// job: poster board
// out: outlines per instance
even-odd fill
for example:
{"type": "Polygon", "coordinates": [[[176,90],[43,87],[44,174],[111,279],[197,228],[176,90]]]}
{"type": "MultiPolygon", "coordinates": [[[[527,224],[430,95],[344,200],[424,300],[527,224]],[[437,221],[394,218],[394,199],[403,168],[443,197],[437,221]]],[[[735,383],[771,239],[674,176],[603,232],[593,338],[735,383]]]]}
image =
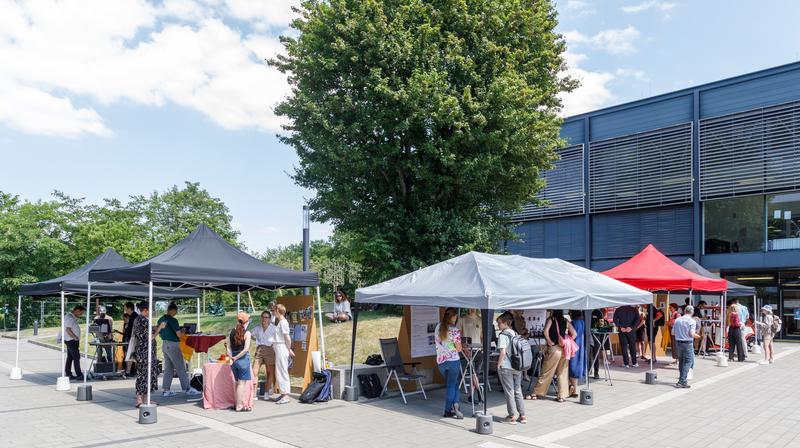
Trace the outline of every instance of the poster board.
{"type": "Polygon", "coordinates": [[[292,346],[295,356],[290,362],[289,375],[297,377],[302,377],[303,381],[301,391],[305,389],[312,380],[313,371],[311,353],[318,350],[316,331],[315,308],[315,301],[313,296],[285,296],[277,299],[277,303],[283,304],[287,310],[286,317],[289,323],[292,346]]]}
{"type": "Polygon", "coordinates": [[[435,356],[436,352],[434,334],[437,325],[439,321],[439,308],[427,306],[410,306],[410,353],[412,358],[416,358],[430,356],[435,356]]]}
{"type": "Polygon", "coordinates": [[[544,327],[547,317],[547,310],[542,309],[540,310],[523,310],[523,317],[525,321],[525,325],[528,330],[531,337],[543,337],[544,327]]]}
{"type": "MultiPolygon", "coordinates": [[[[444,381],[437,367],[435,354],[427,356],[415,357],[411,355],[411,306],[406,306],[403,306],[403,316],[398,334],[398,346],[401,357],[404,362],[419,362],[417,369],[418,373],[429,375],[433,383],[443,384],[444,381]]],[[[417,388],[415,381],[403,381],[403,386],[405,391],[415,391],[417,388]]],[[[444,311],[444,308],[435,307],[438,321],[444,311]]],[[[396,390],[396,386],[391,382],[388,386],[390,390],[396,390]]],[[[423,380],[424,384],[427,381],[423,380]]]]}

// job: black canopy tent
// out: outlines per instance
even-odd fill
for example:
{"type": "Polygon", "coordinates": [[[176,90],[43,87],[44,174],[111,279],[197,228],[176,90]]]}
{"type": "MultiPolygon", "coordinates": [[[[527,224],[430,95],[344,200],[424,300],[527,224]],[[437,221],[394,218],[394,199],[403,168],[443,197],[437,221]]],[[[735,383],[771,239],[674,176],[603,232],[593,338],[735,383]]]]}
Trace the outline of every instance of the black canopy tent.
{"type": "MultiPolygon", "coordinates": [[[[689,258],[681,264],[682,267],[690,271],[705,277],[717,279],[721,278],[720,276],[709,271],[695,261],[691,258],[689,258]]],[[[727,280],[727,295],[740,297],[743,296],[755,296],[755,288],[738,284],[727,280]]]]}
{"type": "MultiPolygon", "coordinates": [[[[128,266],[132,264],[113,249],[109,248],[90,262],[69,273],[53,279],[35,283],[21,285],[19,289],[18,304],[17,335],[15,365],[12,375],[12,379],[21,379],[22,375],[19,365],[19,349],[22,296],[61,296],[61,335],[65,331],[64,327],[65,301],[66,296],[86,296],[87,302],[85,337],[84,362],[86,362],[88,354],[88,334],[90,301],[92,297],[107,297],[140,298],[148,297],[149,291],[147,287],[116,282],[108,283],[96,283],[89,285],[88,280],[88,274],[93,269],[108,269],[128,266]]],[[[195,289],[173,290],[166,288],[159,288],[153,292],[159,297],[178,298],[196,298],[199,292],[195,289]]],[[[65,390],[69,388],[69,381],[64,372],[65,364],[65,348],[62,335],[61,349],[62,355],[61,365],[62,375],[58,381],[58,390],[65,390]]],[[[87,379],[84,375],[84,385],[87,379]]]]}
{"type": "MultiPolygon", "coordinates": [[[[164,287],[173,289],[192,288],[231,291],[237,291],[237,313],[240,308],[240,296],[242,291],[292,288],[315,287],[317,294],[317,302],[323,360],[325,355],[318,273],[295,271],[266,263],[233,246],[203,223],[189,235],[164,252],[146,261],[129,266],[109,269],[95,268],[89,272],[88,278],[89,282],[121,282],[146,285],[152,291],[154,287],[164,287]]],[[[149,296],[150,304],[150,317],[152,326],[153,306],[152,292],[149,296]]],[[[147,405],[150,406],[150,394],[148,390],[147,405]]]]}

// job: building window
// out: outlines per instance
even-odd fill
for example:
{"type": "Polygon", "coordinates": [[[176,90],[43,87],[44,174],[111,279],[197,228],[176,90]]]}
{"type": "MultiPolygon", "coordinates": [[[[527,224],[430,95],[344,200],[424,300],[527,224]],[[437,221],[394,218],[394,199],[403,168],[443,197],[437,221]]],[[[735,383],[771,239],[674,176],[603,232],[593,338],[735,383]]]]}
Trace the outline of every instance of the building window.
{"type": "Polygon", "coordinates": [[[764,196],[759,195],[710,201],[704,203],[704,245],[706,254],[749,252],[755,252],[762,251],[764,246],[764,196]]]}
{"type": "Polygon", "coordinates": [[[790,193],[786,194],[779,194],[767,196],[768,249],[772,251],[792,249],[800,249],[800,193],[790,193]]]}

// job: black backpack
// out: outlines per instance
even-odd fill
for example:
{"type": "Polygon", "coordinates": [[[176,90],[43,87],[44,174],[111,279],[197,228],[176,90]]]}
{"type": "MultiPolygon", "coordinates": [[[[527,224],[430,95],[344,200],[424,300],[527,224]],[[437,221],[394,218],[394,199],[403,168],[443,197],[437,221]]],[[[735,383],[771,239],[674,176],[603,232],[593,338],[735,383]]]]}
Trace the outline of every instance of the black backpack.
{"type": "Polygon", "coordinates": [[[203,391],[203,376],[202,374],[198,374],[193,376],[190,381],[190,386],[196,390],[201,391],[203,391]]]}
{"type": "Polygon", "coordinates": [[[377,374],[373,373],[374,374],[366,374],[358,375],[360,394],[366,398],[370,399],[379,397],[382,392],[382,385],[380,379],[377,374]]]}

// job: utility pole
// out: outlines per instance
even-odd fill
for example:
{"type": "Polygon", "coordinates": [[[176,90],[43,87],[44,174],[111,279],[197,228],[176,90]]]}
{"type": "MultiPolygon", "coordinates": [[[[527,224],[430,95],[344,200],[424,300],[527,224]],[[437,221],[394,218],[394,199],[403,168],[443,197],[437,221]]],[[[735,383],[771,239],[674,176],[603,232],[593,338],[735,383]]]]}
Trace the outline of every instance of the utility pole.
{"type": "MultiPolygon", "coordinates": [[[[310,259],[310,224],[309,209],[308,205],[304,205],[302,209],[303,211],[303,271],[309,271],[310,259]]],[[[307,286],[304,290],[304,295],[310,295],[310,290],[307,286]]]]}

